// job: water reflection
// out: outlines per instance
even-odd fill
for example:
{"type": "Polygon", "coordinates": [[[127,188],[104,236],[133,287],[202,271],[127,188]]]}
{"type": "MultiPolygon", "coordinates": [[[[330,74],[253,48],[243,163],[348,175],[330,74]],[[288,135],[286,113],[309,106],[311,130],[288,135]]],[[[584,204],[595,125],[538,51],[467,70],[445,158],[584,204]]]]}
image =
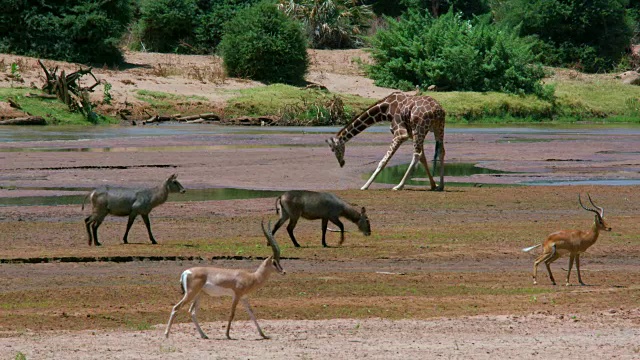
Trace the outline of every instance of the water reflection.
{"type": "MultiPolygon", "coordinates": [[[[445,177],[450,176],[455,176],[460,177],[465,176],[469,176],[477,174],[503,174],[508,172],[479,167],[471,163],[445,163],[445,177]]],[[[410,164],[401,164],[403,165],[392,166],[388,166],[380,172],[375,181],[379,183],[398,184],[406,172],[410,164]]],[[[424,168],[421,164],[419,164],[414,170],[410,179],[407,180],[405,184],[410,185],[429,185],[428,177],[424,168]]],[[[372,172],[363,177],[368,179],[371,176],[372,172]]],[[[439,178],[439,166],[436,175],[437,173],[439,178]]],[[[430,161],[430,170],[431,168],[432,163],[430,161]]]]}

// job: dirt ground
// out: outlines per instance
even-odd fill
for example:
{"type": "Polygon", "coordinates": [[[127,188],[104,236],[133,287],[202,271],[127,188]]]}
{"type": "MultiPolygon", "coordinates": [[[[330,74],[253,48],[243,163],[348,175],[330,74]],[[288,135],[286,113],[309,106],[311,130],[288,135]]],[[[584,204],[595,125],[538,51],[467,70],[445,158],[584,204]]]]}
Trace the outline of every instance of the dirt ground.
{"type": "MultiPolygon", "coordinates": [[[[241,309],[231,331],[234,341],[223,340],[230,300],[204,299],[198,319],[211,340],[201,340],[183,309],[167,341],[161,336],[172,305],[179,301],[178,276],[185,267],[207,264],[252,269],[269,253],[258,227],[261,218],[275,219],[273,198],[214,201],[181,201],[177,194],[151,214],[153,231],[161,245],[151,247],[139,219],[132,228],[129,246],[120,242],[126,220],[109,216],[100,229],[102,248],[87,247],[82,219],[88,214],[78,206],[0,206],[0,358],[14,358],[20,352],[28,359],[181,359],[201,358],[294,359],[519,358],[640,359],[640,204],[637,186],[488,186],[538,180],[627,180],[640,178],[640,138],[636,130],[593,126],[590,131],[527,132],[475,131],[452,128],[445,133],[446,161],[471,163],[511,173],[448,177],[445,192],[431,192],[415,185],[400,193],[389,190],[394,184],[374,183],[369,191],[357,191],[388,148],[391,138],[387,130],[369,131],[353,139],[347,146],[345,168],[340,168],[324,141],[330,134],[307,131],[229,131],[196,124],[186,132],[171,126],[157,126],[137,136],[82,136],[82,140],[16,139],[0,143],[0,198],[78,193],[49,188],[88,188],[103,184],[149,186],[175,172],[187,190],[219,187],[274,190],[304,189],[329,190],[355,204],[366,206],[372,220],[373,236],[365,237],[345,220],[347,242],[338,248],[336,234],[328,234],[329,249],[320,247],[319,222],[301,221],[295,231],[303,247],[293,249],[284,229],[277,233],[288,275],[274,277],[250,299],[261,325],[273,339],[262,341],[241,309]],[[582,276],[590,286],[551,286],[542,267],[539,272],[539,286],[531,286],[531,267],[535,254],[524,254],[519,249],[540,242],[549,232],[564,228],[587,228],[594,218],[577,205],[576,194],[589,192],[604,209],[613,232],[605,233],[583,257],[582,276]],[[11,263],[17,259],[50,259],[47,264],[11,263]],[[113,258],[138,255],[139,261],[113,262],[113,258]],[[476,187],[453,186],[453,182],[476,183],[476,187]],[[179,258],[175,260],[151,261],[152,257],[179,258]]],[[[114,91],[122,96],[135,87],[207,96],[222,101],[221,88],[260,85],[228,78],[222,83],[196,81],[185,75],[152,77],[159,64],[206,64],[211,58],[150,54],[128,54],[129,61],[138,65],[121,71],[99,70],[113,77],[114,91]]],[[[348,52],[316,52],[310,79],[337,91],[378,98],[391,90],[377,88],[359,75],[354,60],[363,54],[348,52]]],[[[405,145],[395,154],[390,166],[409,161],[411,146],[405,145]]],[[[563,283],[567,261],[565,257],[552,265],[558,283],[563,283]]]]}

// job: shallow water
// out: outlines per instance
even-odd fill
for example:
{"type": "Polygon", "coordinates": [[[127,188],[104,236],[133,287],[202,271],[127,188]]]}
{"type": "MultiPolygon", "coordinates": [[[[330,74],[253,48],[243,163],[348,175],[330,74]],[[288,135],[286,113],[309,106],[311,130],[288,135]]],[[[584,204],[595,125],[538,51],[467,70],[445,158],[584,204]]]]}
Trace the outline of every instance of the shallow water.
{"type": "MultiPolygon", "coordinates": [[[[307,133],[334,133],[342,128],[337,126],[319,127],[256,127],[226,126],[199,124],[159,124],[153,125],[122,127],[118,126],[51,126],[37,127],[3,126],[0,132],[0,143],[7,142],[17,142],[69,140],[75,141],[98,139],[137,137],[149,137],[179,135],[245,134],[280,133],[302,134],[307,133]]],[[[547,135],[561,134],[588,135],[635,135],[640,136],[640,125],[611,125],[607,124],[579,125],[553,125],[545,124],[540,126],[531,125],[521,126],[479,126],[447,125],[447,133],[494,134],[524,134],[547,135]]],[[[366,132],[389,132],[388,124],[384,123],[367,128],[366,132]]]]}
{"type": "MultiPolygon", "coordinates": [[[[284,191],[257,190],[253,190],[233,188],[208,188],[206,189],[188,189],[184,194],[173,194],[166,200],[171,202],[223,200],[275,197],[281,194],[284,191]]],[[[75,195],[43,196],[0,197],[0,207],[9,206],[34,206],[38,205],[51,206],[81,204],[87,194],[93,188],[75,188],[53,187],[25,187],[21,188],[12,188],[16,190],[30,190],[67,191],[76,191],[82,193],[75,195]]]]}
{"type": "MultiPolygon", "coordinates": [[[[479,174],[504,174],[508,172],[479,167],[475,164],[471,163],[445,163],[444,177],[455,176],[459,177],[468,176],[479,174]]],[[[398,184],[408,169],[409,164],[403,164],[394,166],[387,166],[379,173],[375,180],[376,183],[398,184]]],[[[429,181],[424,167],[420,164],[412,172],[411,177],[406,181],[405,185],[428,185],[429,181]]],[[[434,180],[438,183],[440,170],[439,165],[434,180]]],[[[373,172],[367,174],[362,177],[367,179],[371,176],[373,172]]],[[[449,185],[456,185],[457,183],[448,182],[449,185]]],[[[429,165],[432,172],[432,161],[429,165]]]]}

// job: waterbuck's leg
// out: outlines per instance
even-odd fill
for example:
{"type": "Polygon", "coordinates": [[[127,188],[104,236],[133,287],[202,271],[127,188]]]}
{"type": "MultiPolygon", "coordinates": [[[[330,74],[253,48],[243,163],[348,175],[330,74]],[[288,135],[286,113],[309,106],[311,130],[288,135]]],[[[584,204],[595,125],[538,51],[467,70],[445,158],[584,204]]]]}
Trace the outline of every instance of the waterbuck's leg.
{"type": "MultiPolygon", "coordinates": [[[[272,234],[275,235],[276,231],[289,219],[289,215],[283,210],[281,214],[281,218],[276,222],[272,230],[272,234]]],[[[270,246],[269,240],[268,242],[267,240],[267,245],[270,246]]]]}
{"type": "Polygon", "coordinates": [[[196,328],[200,335],[202,339],[208,339],[207,335],[204,333],[199,324],[197,320],[197,312],[199,303],[200,295],[199,293],[195,298],[189,309],[190,315],[191,313],[191,318],[196,327],[196,328]]]}
{"type": "Polygon", "coordinates": [[[298,219],[299,218],[291,218],[287,227],[287,231],[295,247],[300,247],[299,243],[297,242],[293,233],[293,231],[297,223],[298,219]]]}
{"type": "Polygon", "coordinates": [[[132,212],[129,216],[128,221],[123,239],[123,243],[126,244],[128,243],[127,238],[128,238],[128,234],[137,214],[132,212]]]}
{"type": "Polygon", "coordinates": [[[91,224],[93,237],[93,241],[95,246],[101,246],[101,244],[98,240],[98,236],[97,232],[98,228],[102,222],[104,220],[102,219],[95,219],[91,224]]]}
{"type": "Polygon", "coordinates": [[[235,311],[238,303],[239,302],[239,298],[235,295],[233,296],[231,312],[228,322],[228,325],[226,331],[226,335],[227,339],[231,339],[230,334],[229,335],[230,331],[231,323],[235,315],[235,311]]]}
{"type": "Polygon", "coordinates": [[[157,244],[157,243],[152,234],[151,229],[149,215],[147,214],[141,214],[141,216],[148,231],[149,239],[151,240],[152,244],[157,244]]]}
{"type": "Polygon", "coordinates": [[[260,327],[254,314],[251,308],[247,298],[242,298],[242,302],[248,314],[255,325],[261,337],[265,339],[269,339],[269,337],[265,335],[260,327]]]}
{"type": "Polygon", "coordinates": [[[575,255],[574,254],[570,254],[569,261],[569,266],[568,268],[566,282],[565,286],[569,286],[570,275],[573,265],[575,257],[575,255]]]}
{"type": "Polygon", "coordinates": [[[92,216],[87,216],[84,221],[88,236],[88,245],[91,246],[93,241],[91,227],[92,221],[92,216]]]}
{"type": "Polygon", "coordinates": [[[583,286],[585,286],[585,283],[581,280],[580,267],[580,255],[579,252],[576,256],[576,268],[577,270],[579,283],[583,286]]]}
{"type": "Polygon", "coordinates": [[[322,218],[321,224],[322,234],[322,246],[324,247],[328,247],[326,243],[326,234],[328,223],[328,219],[326,218],[322,218]]]}
{"type": "Polygon", "coordinates": [[[341,238],[339,244],[340,245],[342,245],[344,241],[344,226],[342,222],[337,218],[333,219],[330,219],[331,222],[337,226],[340,230],[340,234],[341,238]]]}

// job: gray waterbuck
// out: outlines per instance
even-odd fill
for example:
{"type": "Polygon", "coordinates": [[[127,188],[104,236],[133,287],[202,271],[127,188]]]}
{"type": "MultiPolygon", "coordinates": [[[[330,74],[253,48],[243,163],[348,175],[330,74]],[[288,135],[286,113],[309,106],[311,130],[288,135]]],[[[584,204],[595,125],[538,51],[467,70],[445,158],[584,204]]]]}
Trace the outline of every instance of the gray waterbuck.
{"type": "Polygon", "coordinates": [[[338,218],[344,217],[357,224],[358,228],[365,236],[369,236],[371,233],[370,223],[364,206],[359,211],[355,208],[331,193],[300,190],[293,190],[285,193],[276,199],[276,211],[281,216],[274,226],[273,231],[274,234],[288,219],[289,221],[287,228],[288,233],[295,247],[300,247],[293,233],[293,231],[300,217],[310,220],[322,219],[322,247],[327,247],[325,238],[329,220],[340,228],[341,235],[340,245],[344,242],[344,225],[338,218]]]}
{"type": "Polygon", "coordinates": [[[184,193],[185,189],[177,180],[177,175],[173,174],[159,186],[151,188],[133,188],[104,186],[97,188],[87,195],[84,200],[82,206],[83,211],[86,199],[89,198],[92,205],[92,214],[84,220],[88,236],[88,244],[101,245],[98,239],[97,231],[99,226],[107,215],[124,216],[129,217],[125,233],[122,241],[127,245],[127,237],[131,227],[136,217],[140,214],[145,224],[152,244],[157,244],[151,231],[149,215],[152,209],[162,204],[167,200],[169,193],[184,193]]]}

